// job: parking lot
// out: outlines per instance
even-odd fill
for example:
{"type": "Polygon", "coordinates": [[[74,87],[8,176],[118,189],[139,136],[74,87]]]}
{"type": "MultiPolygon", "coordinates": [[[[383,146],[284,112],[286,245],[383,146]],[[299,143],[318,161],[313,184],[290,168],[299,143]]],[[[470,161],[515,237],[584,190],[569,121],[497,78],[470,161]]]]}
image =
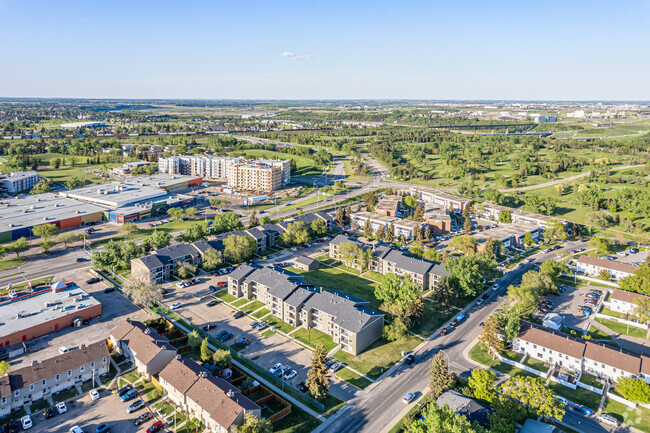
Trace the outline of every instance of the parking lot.
{"type": "MultiPolygon", "coordinates": [[[[544,300],[550,301],[553,305],[552,313],[557,313],[564,317],[564,322],[565,326],[576,329],[580,329],[584,330],[591,322],[593,315],[587,317],[582,314],[578,307],[585,305],[584,300],[591,289],[603,291],[603,288],[584,286],[577,288],[562,284],[565,288],[565,292],[561,293],[557,296],[550,294],[544,300]]],[[[591,307],[592,312],[596,312],[605,296],[603,296],[596,307],[591,307]]],[[[541,318],[546,315],[538,311],[537,315],[541,318]]]]}

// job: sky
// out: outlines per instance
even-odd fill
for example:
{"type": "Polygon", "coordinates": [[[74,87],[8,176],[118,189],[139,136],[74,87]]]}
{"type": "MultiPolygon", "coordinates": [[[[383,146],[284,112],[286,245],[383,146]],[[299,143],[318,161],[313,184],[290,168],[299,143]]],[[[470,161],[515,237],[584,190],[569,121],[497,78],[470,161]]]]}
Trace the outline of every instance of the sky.
{"type": "Polygon", "coordinates": [[[0,54],[0,97],[29,97],[199,99],[372,99],[505,100],[650,100],[650,1],[552,1],[465,1],[461,0],[397,1],[196,1],[135,1],[0,0],[0,54]]]}

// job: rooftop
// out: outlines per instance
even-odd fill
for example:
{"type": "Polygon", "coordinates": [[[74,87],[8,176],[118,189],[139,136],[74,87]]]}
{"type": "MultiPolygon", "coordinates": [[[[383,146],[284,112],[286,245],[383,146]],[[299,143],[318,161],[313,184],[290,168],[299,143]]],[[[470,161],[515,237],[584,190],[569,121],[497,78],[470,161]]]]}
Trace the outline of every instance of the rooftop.
{"type": "Polygon", "coordinates": [[[489,426],[488,415],[494,411],[494,409],[479,402],[463,395],[453,390],[448,390],[441,395],[436,401],[436,404],[440,407],[447,405],[453,412],[466,416],[470,422],[476,422],[485,427],[489,426]]]}
{"type": "Polygon", "coordinates": [[[585,344],[586,346],[584,358],[599,362],[616,368],[632,374],[639,374],[641,367],[641,358],[637,355],[626,352],[621,349],[616,349],[606,345],[587,341],[585,344]]]}
{"type": "Polygon", "coordinates": [[[39,176],[37,172],[35,171],[23,171],[19,172],[13,172],[4,174],[0,173],[0,181],[1,179],[14,180],[18,180],[22,178],[27,178],[35,176],[39,176]]]}
{"type": "Polygon", "coordinates": [[[121,207],[157,198],[166,196],[168,192],[158,187],[145,187],[128,183],[105,183],[86,186],[68,191],[61,192],[60,195],[100,205],[112,207],[121,207]]]}
{"type": "Polygon", "coordinates": [[[623,290],[617,289],[613,289],[610,299],[612,300],[616,300],[633,304],[635,299],[644,299],[648,298],[648,296],[623,290]]]}
{"type": "Polygon", "coordinates": [[[589,256],[585,255],[579,256],[578,262],[583,264],[590,265],[606,269],[633,274],[638,268],[638,266],[608,260],[589,256]]]}
{"type": "Polygon", "coordinates": [[[48,286],[42,286],[31,293],[28,289],[20,293],[25,296],[0,303],[0,338],[65,316],[78,316],[80,310],[100,305],[98,301],[89,295],[80,288],[75,286],[56,293],[48,286]]]}
{"type": "Polygon", "coordinates": [[[452,201],[456,201],[462,203],[471,203],[472,200],[457,196],[435,188],[419,186],[417,187],[411,187],[410,190],[413,191],[419,191],[420,193],[432,195],[452,201]]]}
{"type": "Polygon", "coordinates": [[[106,207],[83,202],[69,198],[58,196],[52,193],[45,193],[36,195],[20,196],[12,198],[7,198],[0,200],[0,232],[16,230],[22,228],[27,228],[42,224],[49,223],[65,219],[106,211],[106,207]]]}
{"type": "Polygon", "coordinates": [[[518,222],[511,224],[497,226],[497,227],[478,232],[474,235],[478,241],[490,238],[496,240],[501,240],[513,236],[518,237],[523,235],[526,233],[539,228],[537,225],[518,222]]]}
{"type": "Polygon", "coordinates": [[[525,324],[522,328],[518,338],[543,347],[563,353],[577,359],[581,359],[585,350],[585,345],[584,341],[550,329],[541,327],[531,324],[525,324]]]}

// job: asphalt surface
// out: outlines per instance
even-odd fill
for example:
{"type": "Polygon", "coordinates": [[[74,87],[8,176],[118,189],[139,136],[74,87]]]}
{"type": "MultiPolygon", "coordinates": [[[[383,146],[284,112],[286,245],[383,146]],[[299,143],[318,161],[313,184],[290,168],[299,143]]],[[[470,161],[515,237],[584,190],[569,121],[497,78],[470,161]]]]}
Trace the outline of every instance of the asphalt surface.
{"type": "MultiPolygon", "coordinates": [[[[368,391],[363,393],[357,398],[348,402],[345,408],[337,415],[335,420],[321,431],[332,433],[342,432],[351,433],[373,433],[387,431],[401,419],[405,413],[415,402],[407,406],[401,401],[408,392],[416,392],[416,399],[426,393],[428,382],[428,371],[431,360],[438,352],[443,351],[447,356],[450,368],[461,376],[468,376],[473,369],[482,367],[463,356],[463,351],[472,345],[480,333],[480,326],[506,299],[506,290],[509,285],[519,283],[523,274],[544,261],[555,257],[555,252],[549,253],[538,253],[531,262],[507,272],[498,282],[500,287],[497,291],[488,291],[490,298],[480,307],[474,306],[467,311],[465,322],[445,336],[433,335],[430,340],[414,351],[416,362],[410,366],[401,362],[380,382],[368,391]]],[[[593,417],[586,417],[574,411],[568,406],[563,422],[576,431],[604,432],[613,431],[606,428],[593,417]]],[[[585,245],[578,242],[570,242],[565,245],[566,250],[585,245]]],[[[500,373],[498,377],[502,380],[508,377],[500,373]]]]}

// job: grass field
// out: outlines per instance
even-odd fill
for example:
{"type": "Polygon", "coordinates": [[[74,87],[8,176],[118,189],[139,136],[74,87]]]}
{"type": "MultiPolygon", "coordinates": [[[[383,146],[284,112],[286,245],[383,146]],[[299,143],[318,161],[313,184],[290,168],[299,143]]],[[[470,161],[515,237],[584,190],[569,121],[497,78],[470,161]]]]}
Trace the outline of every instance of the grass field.
{"type": "Polygon", "coordinates": [[[316,329],[309,329],[300,328],[291,335],[304,344],[310,347],[314,348],[321,343],[324,347],[326,353],[330,351],[336,347],[336,345],[333,341],[332,337],[316,329]]]}
{"type": "Polygon", "coordinates": [[[561,396],[573,402],[587,406],[593,410],[597,410],[601,399],[601,395],[583,388],[578,387],[574,390],[558,383],[551,381],[547,387],[553,391],[555,395],[561,396]]]}
{"type": "Polygon", "coordinates": [[[310,433],[322,422],[313,417],[306,412],[294,405],[293,404],[291,413],[287,416],[279,420],[273,424],[273,429],[274,433],[310,433]]]}
{"type": "Polygon", "coordinates": [[[650,433],[650,410],[642,407],[632,408],[608,398],[603,407],[603,412],[611,415],[618,419],[619,421],[645,432],[650,433]]]}
{"type": "Polygon", "coordinates": [[[288,334],[288,333],[292,331],[296,328],[292,326],[286,323],[285,323],[278,318],[274,316],[271,315],[264,319],[269,325],[269,327],[273,326],[274,327],[280,331],[288,334]]]}
{"type": "Polygon", "coordinates": [[[388,342],[382,339],[377,341],[361,353],[355,356],[340,350],[333,356],[338,360],[348,365],[354,369],[373,379],[377,379],[388,369],[402,358],[401,351],[409,352],[415,348],[421,341],[418,337],[409,336],[403,339],[393,342],[388,342]]]}
{"type": "Polygon", "coordinates": [[[92,169],[98,170],[110,168],[119,165],[118,163],[94,164],[86,164],[87,157],[52,153],[36,154],[32,157],[40,160],[40,166],[52,166],[52,168],[42,169],[38,170],[40,176],[50,179],[56,182],[64,183],[74,176],[92,183],[96,183],[101,182],[102,178],[88,171],[92,169]],[[62,165],[57,169],[53,168],[54,162],[57,158],[64,159],[66,164],[62,165]],[[75,162],[75,166],[71,167],[71,162],[74,157],[75,162]]]}
{"type": "Polygon", "coordinates": [[[347,368],[339,370],[336,374],[336,376],[356,387],[360,389],[364,389],[372,383],[372,382],[347,368]]]}
{"type": "Polygon", "coordinates": [[[7,270],[12,269],[25,263],[29,260],[28,259],[27,257],[15,257],[11,258],[0,260],[0,271],[4,271],[7,270]]]}
{"type": "Polygon", "coordinates": [[[647,334],[646,330],[632,326],[628,326],[624,324],[601,318],[596,318],[595,320],[613,331],[618,334],[627,335],[634,337],[641,338],[645,338],[647,334]]]}
{"type": "Polygon", "coordinates": [[[498,359],[493,359],[493,355],[486,350],[481,343],[478,343],[470,350],[469,354],[470,358],[477,362],[493,369],[512,376],[517,376],[517,375],[534,377],[538,377],[538,376],[505,363],[500,362],[498,359]]]}
{"type": "Polygon", "coordinates": [[[424,303],[424,309],[423,316],[419,324],[416,324],[411,330],[422,337],[427,338],[445,323],[454,316],[455,311],[444,311],[440,309],[438,305],[433,302],[425,300],[424,303]]]}

